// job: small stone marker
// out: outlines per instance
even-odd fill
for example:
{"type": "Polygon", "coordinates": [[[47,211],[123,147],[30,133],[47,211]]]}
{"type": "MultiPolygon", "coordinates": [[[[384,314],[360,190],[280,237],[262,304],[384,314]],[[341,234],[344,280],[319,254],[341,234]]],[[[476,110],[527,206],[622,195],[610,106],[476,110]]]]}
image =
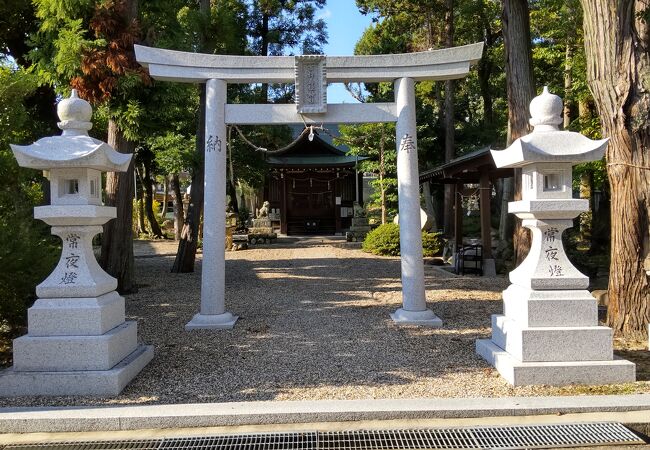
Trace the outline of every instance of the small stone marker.
{"type": "Polygon", "coordinates": [[[13,341],[14,366],[0,373],[0,396],[49,395],[91,395],[108,396],[117,395],[153,357],[153,347],[138,345],[136,321],[125,322],[124,298],[116,293],[117,280],[104,272],[95,259],[92,246],[92,238],[102,231],[103,224],[116,217],[116,208],[101,205],[101,171],[125,172],[128,168],[132,155],[119,153],[107,144],[88,136],[92,111],[90,104],[79,98],[73,89],[71,97],[60,102],[57,109],[63,135],[44,138],[29,146],[11,146],[19,166],[47,171],[51,186],[51,205],[35,207],[35,217],[52,226],[52,233],[62,238],[62,255],[52,274],[36,288],[38,299],[28,311],[28,334],[13,341]]]}
{"type": "Polygon", "coordinates": [[[597,302],[587,290],[589,279],[575,268],[568,259],[563,248],[562,235],[564,230],[573,226],[572,219],[589,208],[587,200],[572,198],[572,168],[574,164],[601,159],[608,140],[593,141],[578,133],[559,130],[557,126],[562,122],[562,99],[545,91],[530,103],[532,133],[517,140],[504,151],[491,151],[497,168],[509,167],[522,169],[522,200],[509,203],[509,210],[522,220],[522,225],[532,231],[531,249],[527,257],[510,275],[511,286],[503,292],[504,315],[492,315],[492,340],[478,340],[476,344],[477,353],[494,365],[504,378],[515,386],[526,385],[605,384],[631,382],[635,381],[635,364],[613,357],[612,329],[598,325],[597,302]]]}

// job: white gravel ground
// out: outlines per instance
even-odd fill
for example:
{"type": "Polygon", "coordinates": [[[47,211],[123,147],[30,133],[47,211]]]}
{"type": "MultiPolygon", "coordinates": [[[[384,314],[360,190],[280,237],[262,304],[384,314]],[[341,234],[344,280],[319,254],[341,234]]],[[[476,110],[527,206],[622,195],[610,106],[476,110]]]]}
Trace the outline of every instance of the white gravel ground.
{"type": "MultiPolygon", "coordinates": [[[[199,309],[200,259],[195,274],[173,274],[169,272],[173,258],[168,256],[136,258],[139,293],[126,296],[127,318],[138,321],[140,341],[155,346],[155,358],[116,399],[71,397],[0,399],[0,406],[73,405],[92,405],[114,403],[176,403],[275,400],[522,396],[590,393],[589,388],[511,387],[474,352],[475,340],[490,335],[490,315],[501,312],[500,292],[509,284],[505,278],[458,277],[434,266],[425,266],[427,297],[430,307],[445,322],[442,329],[396,326],[388,315],[401,305],[400,258],[381,258],[351,248],[322,245],[305,246],[281,241],[277,244],[245,251],[227,253],[226,296],[227,309],[240,317],[235,328],[229,331],[184,331],[184,326],[199,309]]],[[[650,392],[650,382],[642,381],[630,385],[614,386],[607,393],[650,392]]],[[[157,251],[141,251],[142,256],[151,256],[157,251]]]]}

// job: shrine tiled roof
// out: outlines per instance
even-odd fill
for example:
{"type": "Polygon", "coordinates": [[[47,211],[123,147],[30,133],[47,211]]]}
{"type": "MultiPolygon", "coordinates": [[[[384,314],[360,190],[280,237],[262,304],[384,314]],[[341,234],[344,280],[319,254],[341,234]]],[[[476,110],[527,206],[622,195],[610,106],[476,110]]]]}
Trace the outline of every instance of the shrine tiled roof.
{"type": "Polygon", "coordinates": [[[342,150],[324,140],[314,130],[313,139],[309,140],[308,133],[303,133],[295,142],[290,145],[281,153],[277,153],[267,156],[267,163],[272,166],[277,167],[281,166],[286,167],[293,167],[297,166],[304,167],[308,166],[331,167],[352,167],[358,162],[369,158],[364,156],[348,155],[342,150]]]}

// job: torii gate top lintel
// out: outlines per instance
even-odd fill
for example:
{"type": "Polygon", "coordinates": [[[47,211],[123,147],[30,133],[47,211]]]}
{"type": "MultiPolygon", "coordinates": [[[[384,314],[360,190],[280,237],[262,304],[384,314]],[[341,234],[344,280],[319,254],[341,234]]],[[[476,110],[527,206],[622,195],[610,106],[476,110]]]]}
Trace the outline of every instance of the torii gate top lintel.
{"type": "MultiPolygon", "coordinates": [[[[279,83],[289,83],[295,80],[296,56],[240,56],[205,54],[179,51],[135,45],[136,59],[142,65],[148,68],[152,77],[161,80],[183,82],[204,82],[209,79],[220,79],[230,83],[254,83],[258,82],[279,83]]],[[[484,43],[476,43],[463,46],[420,52],[400,54],[346,56],[325,56],[327,63],[327,72],[326,77],[328,83],[365,81],[371,82],[393,81],[399,78],[408,77],[417,81],[453,79],[461,78],[468,74],[470,65],[477,62],[481,57],[484,43]]]]}
{"type": "Polygon", "coordinates": [[[360,81],[367,82],[392,82],[401,78],[409,78],[415,81],[457,79],[467,75],[471,65],[480,59],[483,48],[483,42],[458,47],[405,54],[350,56],[303,55],[299,56],[242,56],[203,54],[140,46],[135,46],[137,61],[149,70],[150,75],[156,79],[166,81],[202,83],[212,79],[221,80],[227,83],[295,83],[296,91],[295,100],[297,105],[277,104],[226,104],[225,120],[227,124],[252,125],[256,124],[327,123],[395,122],[397,118],[395,103],[341,104],[327,104],[327,83],[360,81]]]}

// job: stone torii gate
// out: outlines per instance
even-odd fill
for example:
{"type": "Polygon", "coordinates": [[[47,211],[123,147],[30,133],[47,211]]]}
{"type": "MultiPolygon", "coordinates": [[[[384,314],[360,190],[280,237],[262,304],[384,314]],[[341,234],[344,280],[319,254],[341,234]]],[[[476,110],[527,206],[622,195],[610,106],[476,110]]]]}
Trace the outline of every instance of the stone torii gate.
{"type": "Polygon", "coordinates": [[[186,325],[186,329],[230,329],[238,318],[225,310],[225,240],[226,154],[224,141],[227,125],[334,124],[396,122],[397,164],[401,258],[402,307],[390,315],[395,322],[438,327],[443,323],[426,305],[421,234],[414,82],[425,80],[443,80],[463,78],[481,57],[483,44],[478,43],[459,47],[407,54],[330,57],[319,55],[293,56],[235,56],[200,54],[139,46],[135,46],[136,58],[156,80],[196,83],[206,83],[203,257],[202,267],[200,312],[186,325]],[[326,92],[327,84],[339,82],[395,82],[395,103],[349,104],[327,104],[326,92]],[[297,104],[227,104],[227,83],[295,83],[297,104]]]}

